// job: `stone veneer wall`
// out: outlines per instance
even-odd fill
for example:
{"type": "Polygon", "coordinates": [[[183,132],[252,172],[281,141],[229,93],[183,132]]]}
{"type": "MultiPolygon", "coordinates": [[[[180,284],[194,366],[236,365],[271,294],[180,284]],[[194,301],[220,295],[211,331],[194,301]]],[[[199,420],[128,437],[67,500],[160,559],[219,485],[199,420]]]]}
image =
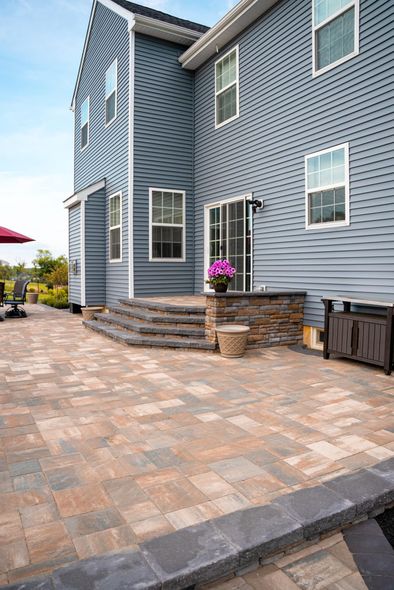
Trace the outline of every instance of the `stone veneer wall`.
{"type": "Polygon", "coordinates": [[[303,324],[305,292],[281,292],[247,292],[210,293],[206,295],[206,319],[205,324],[206,338],[211,342],[216,342],[216,327],[228,323],[235,323],[249,326],[251,330],[248,339],[248,348],[257,348],[296,344],[303,341],[303,324]]]}

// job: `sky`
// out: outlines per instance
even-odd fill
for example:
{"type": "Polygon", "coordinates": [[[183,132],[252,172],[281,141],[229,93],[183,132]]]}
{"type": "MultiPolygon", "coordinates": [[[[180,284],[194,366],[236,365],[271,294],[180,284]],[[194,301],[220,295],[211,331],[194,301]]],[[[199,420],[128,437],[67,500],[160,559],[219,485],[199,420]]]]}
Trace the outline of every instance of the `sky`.
{"type": "MultiPolygon", "coordinates": [[[[0,244],[0,258],[12,264],[23,261],[29,266],[38,248],[47,248],[55,255],[67,254],[67,215],[61,202],[73,193],[73,115],[69,109],[89,18],[92,0],[0,0],[0,226],[5,226],[35,239],[32,243],[10,245],[0,244]]],[[[214,24],[235,4],[237,0],[139,0],[141,4],[210,26],[214,24]]]]}

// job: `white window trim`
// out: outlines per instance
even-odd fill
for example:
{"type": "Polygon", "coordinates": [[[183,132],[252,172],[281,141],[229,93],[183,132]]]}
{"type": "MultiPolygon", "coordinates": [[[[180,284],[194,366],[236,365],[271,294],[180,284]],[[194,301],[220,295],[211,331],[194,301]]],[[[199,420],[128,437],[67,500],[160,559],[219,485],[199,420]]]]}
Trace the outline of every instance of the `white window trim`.
{"type": "Polygon", "coordinates": [[[239,52],[239,44],[233,47],[217,60],[214,65],[215,87],[215,129],[220,128],[229,123],[239,118],[239,52]],[[217,122],[217,97],[236,83],[236,115],[226,120],[219,124],[217,122]],[[216,72],[217,64],[224,60],[227,56],[234,52],[235,49],[236,55],[236,81],[230,84],[223,88],[219,92],[217,89],[217,79],[216,72]]]}
{"type": "Polygon", "coordinates": [[[104,113],[104,117],[105,127],[108,128],[117,117],[117,113],[118,91],[118,59],[116,58],[110,65],[107,69],[105,75],[105,86],[106,84],[106,79],[108,70],[112,67],[115,62],[115,89],[111,93],[107,94],[105,88],[105,100],[104,104],[105,106],[104,113]],[[115,115],[110,121],[106,122],[106,109],[107,99],[115,92],[115,115]]]}
{"type": "Polygon", "coordinates": [[[122,262],[123,253],[122,234],[123,234],[122,229],[122,214],[123,204],[122,193],[123,192],[119,191],[109,196],[109,263],[117,263],[122,262]],[[115,259],[111,259],[111,230],[120,228],[120,258],[115,259]],[[115,226],[111,226],[110,213],[111,209],[110,207],[111,199],[120,196],[120,223],[115,226]]]}
{"type": "Polygon", "coordinates": [[[88,105],[88,113],[87,126],[88,124],[87,133],[87,142],[85,146],[79,148],[82,153],[89,145],[90,141],[90,95],[82,102],[80,110],[80,146],[82,146],[82,108],[83,104],[87,101],[88,105]]]}
{"type": "Polygon", "coordinates": [[[308,230],[333,229],[350,225],[350,194],[349,171],[349,143],[344,143],[323,150],[306,155],[304,164],[305,168],[305,229],[308,230]],[[345,178],[344,183],[337,183],[324,186],[320,186],[314,189],[308,190],[307,179],[307,163],[310,158],[334,151],[339,149],[344,149],[345,157],[344,166],[345,164],[345,178]],[[345,186],[345,220],[341,221],[312,224],[309,223],[309,203],[308,192],[322,191],[337,188],[340,186],[345,186]]]}
{"type": "Polygon", "coordinates": [[[359,54],[359,41],[360,19],[360,11],[359,0],[349,0],[348,4],[317,25],[315,25],[315,0],[312,0],[312,76],[315,77],[319,76],[334,68],[351,59],[359,54]],[[316,32],[321,28],[339,16],[343,13],[347,11],[354,6],[355,12],[354,46],[353,52],[345,56],[323,68],[316,70],[317,63],[316,52],[316,32]]]}
{"type": "Polygon", "coordinates": [[[158,188],[150,187],[149,190],[149,261],[157,263],[181,263],[186,262],[186,191],[166,188],[158,188]],[[183,200],[183,224],[154,223],[152,216],[152,208],[153,192],[169,192],[182,194],[183,200]],[[182,244],[182,252],[183,256],[180,258],[154,258],[152,252],[152,242],[153,232],[152,230],[153,226],[168,227],[177,227],[183,229],[182,244]]]}
{"type": "MultiPolygon", "coordinates": [[[[253,199],[253,193],[247,193],[245,194],[209,203],[204,206],[204,292],[212,292],[213,290],[207,282],[208,276],[207,272],[209,267],[209,209],[230,203],[244,200],[245,201],[253,199]]],[[[253,215],[252,213],[251,222],[251,276],[250,280],[251,284],[251,288],[253,291],[253,279],[254,259],[253,255],[254,249],[254,238],[253,215]]]]}

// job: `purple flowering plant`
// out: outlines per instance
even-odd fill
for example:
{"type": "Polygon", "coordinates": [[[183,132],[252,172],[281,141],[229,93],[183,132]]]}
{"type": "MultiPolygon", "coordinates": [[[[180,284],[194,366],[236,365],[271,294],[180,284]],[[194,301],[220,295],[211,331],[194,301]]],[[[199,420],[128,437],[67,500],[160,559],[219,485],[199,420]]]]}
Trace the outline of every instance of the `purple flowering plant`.
{"type": "Polygon", "coordinates": [[[229,261],[225,259],[215,261],[209,268],[208,271],[208,279],[206,282],[212,285],[223,284],[228,284],[231,280],[236,272],[236,268],[232,267],[229,261]]]}

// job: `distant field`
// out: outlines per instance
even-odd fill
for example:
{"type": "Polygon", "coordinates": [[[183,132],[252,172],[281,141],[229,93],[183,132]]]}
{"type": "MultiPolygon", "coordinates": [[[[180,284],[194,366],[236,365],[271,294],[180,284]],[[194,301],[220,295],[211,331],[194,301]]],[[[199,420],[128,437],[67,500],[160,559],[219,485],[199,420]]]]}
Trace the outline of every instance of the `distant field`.
{"type": "MultiPolygon", "coordinates": [[[[6,280],[5,283],[5,291],[8,292],[12,292],[14,284],[14,281],[6,280]]],[[[49,292],[47,287],[44,283],[39,283],[40,293],[45,293],[49,292]]],[[[37,292],[38,283],[31,282],[28,286],[28,290],[30,291],[30,290],[34,289],[35,292],[37,292]]]]}

